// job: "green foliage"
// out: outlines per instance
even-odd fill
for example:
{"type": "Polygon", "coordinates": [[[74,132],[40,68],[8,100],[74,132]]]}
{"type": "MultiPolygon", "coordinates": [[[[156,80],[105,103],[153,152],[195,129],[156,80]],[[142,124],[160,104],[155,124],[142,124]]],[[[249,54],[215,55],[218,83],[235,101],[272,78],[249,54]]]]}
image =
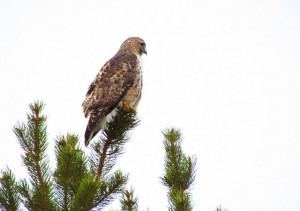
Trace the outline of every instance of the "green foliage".
{"type": "Polygon", "coordinates": [[[128,142],[129,138],[128,131],[136,126],[138,122],[135,111],[124,111],[120,109],[118,114],[112,122],[108,124],[108,128],[103,133],[99,140],[94,143],[91,156],[86,156],[84,152],[79,145],[79,137],[70,133],[65,136],[59,136],[55,142],[55,150],[57,165],[53,172],[50,167],[46,152],[48,144],[47,135],[46,116],[41,114],[44,107],[43,102],[35,102],[29,106],[31,111],[27,116],[27,123],[18,123],[14,128],[14,132],[23,151],[22,158],[24,164],[27,169],[29,175],[29,179],[22,179],[17,183],[13,174],[9,169],[2,171],[0,182],[0,208],[4,210],[20,210],[21,204],[29,210],[75,210],[73,211],[82,210],[101,209],[109,204],[117,195],[122,193],[128,181],[128,176],[119,170],[111,171],[115,164],[116,160],[123,152],[124,145],[128,142]]]}
{"type": "Polygon", "coordinates": [[[57,161],[57,167],[54,173],[55,184],[56,188],[55,189],[57,198],[56,200],[61,211],[62,210],[69,210],[71,205],[71,201],[78,192],[79,188],[81,184],[88,175],[87,160],[83,151],[79,148],[78,141],[78,136],[74,135],[67,134],[67,136],[60,136],[56,141],[56,145],[55,149],[57,161]]]}
{"type": "Polygon", "coordinates": [[[3,210],[13,211],[14,210],[18,210],[21,202],[20,195],[18,191],[17,185],[14,174],[12,172],[8,167],[7,169],[1,172],[0,183],[0,209],[3,210]]]}
{"type": "Polygon", "coordinates": [[[165,175],[161,179],[163,184],[168,188],[168,192],[169,210],[180,211],[187,211],[192,210],[192,207],[190,197],[191,194],[190,191],[191,186],[195,179],[195,174],[196,158],[192,158],[184,154],[181,147],[181,131],[171,128],[163,132],[165,138],[164,142],[165,154],[166,152],[165,161],[165,175]]]}
{"type": "Polygon", "coordinates": [[[136,113],[133,109],[131,112],[125,111],[121,109],[118,109],[118,114],[113,121],[108,124],[107,129],[104,130],[99,140],[92,144],[93,149],[91,159],[91,168],[93,172],[97,175],[97,179],[101,178],[105,178],[114,166],[116,162],[116,158],[117,158],[123,153],[124,145],[128,142],[129,138],[129,131],[137,125],[139,121],[135,117],[136,113]]]}
{"type": "MultiPolygon", "coordinates": [[[[0,210],[20,210],[20,206],[32,210],[55,211],[55,210],[74,211],[100,210],[109,205],[109,203],[121,194],[120,202],[122,211],[138,211],[138,198],[134,196],[134,189],[124,190],[128,180],[128,175],[119,170],[112,170],[116,163],[116,159],[124,152],[124,146],[129,140],[129,131],[135,127],[138,123],[135,111],[125,111],[119,108],[117,115],[92,145],[91,155],[87,156],[84,151],[80,148],[79,137],[73,134],[61,135],[55,141],[55,152],[57,164],[54,170],[51,169],[46,150],[48,145],[47,134],[46,116],[42,115],[42,111],[45,105],[41,102],[35,102],[29,106],[31,111],[27,116],[27,123],[18,123],[14,128],[14,132],[23,151],[21,157],[29,175],[29,179],[22,179],[17,182],[13,173],[9,168],[1,172],[0,179],[0,210]]],[[[168,188],[169,210],[180,211],[187,211],[192,210],[190,188],[195,179],[195,171],[196,159],[185,155],[182,151],[181,146],[181,135],[179,130],[171,129],[164,132],[164,145],[166,154],[165,159],[165,174],[161,179],[163,184],[168,188]]]]}
{"type": "Polygon", "coordinates": [[[98,192],[96,200],[98,205],[97,208],[102,208],[108,205],[110,201],[111,201],[116,198],[115,197],[116,194],[114,193],[121,193],[124,189],[125,184],[127,184],[128,180],[128,175],[124,175],[121,171],[117,170],[118,171],[115,171],[113,175],[108,178],[104,184],[103,189],[102,187],[101,192],[98,192]]]}
{"type": "Polygon", "coordinates": [[[120,201],[121,205],[121,210],[124,211],[138,211],[138,198],[136,197],[134,197],[134,190],[132,189],[128,190],[124,190],[122,193],[122,197],[120,201]]]}
{"type": "Polygon", "coordinates": [[[71,209],[69,210],[89,210],[97,205],[95,205],[95,204],[97,192],[100,188],[103,188],[101,182],[95,181],[95,179],[93,175],[88,174],[86,177],[85,176],[81,182],[81,183],[77,193],[73,199],[71,205],[71,209]]]}
{"type": "Polygon", "coordinates": [[[29,188],[29,185],[27,181],[22,181],[19,187],[19,191],[21,195],[22,201],[28,209],[34,208],[40,210],[56,210],[57,208],[55,205],[53,195],[53,182],[51,177],[52,173],[49,166],[49,162],[46,157],[46,151],[48,143],[47,140],[47,136],[46,117],[40,114],[44,107],[44,104],[40,102],[36,102],[32,104],[31,103],[30,108],[31,112],[27,114],[27,124],[21,123],[14,127],[14,131],[22,148],[24,152],[22,156],[23,162],[27,169],[28,173],[30,177],[30,186],[33,188],[29,188]]]}

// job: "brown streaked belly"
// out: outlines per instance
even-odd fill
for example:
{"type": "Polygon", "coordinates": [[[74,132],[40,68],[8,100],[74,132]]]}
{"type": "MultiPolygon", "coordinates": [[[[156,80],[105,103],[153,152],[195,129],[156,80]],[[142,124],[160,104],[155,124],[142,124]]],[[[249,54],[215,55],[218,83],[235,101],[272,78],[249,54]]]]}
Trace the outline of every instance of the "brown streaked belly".
{"type": "Polygon", "coordinates": [[[136,81],[133,86],[129,89],[122,102],[122,107],[126,109],[135,109],[141,97],[141,87],[142,89],[141,83],[141,79],[140,79],[136,81]]]}

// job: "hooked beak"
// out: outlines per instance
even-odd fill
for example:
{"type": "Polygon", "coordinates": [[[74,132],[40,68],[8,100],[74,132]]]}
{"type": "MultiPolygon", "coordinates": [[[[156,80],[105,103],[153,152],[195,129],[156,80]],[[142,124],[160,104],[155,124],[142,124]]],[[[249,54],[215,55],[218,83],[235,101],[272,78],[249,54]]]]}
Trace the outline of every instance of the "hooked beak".
{"type": "Polygon", "coordinates": [[[147,52],[146,47],[143,47],[142,50],[143,53],[147,55],[147,52]]]}

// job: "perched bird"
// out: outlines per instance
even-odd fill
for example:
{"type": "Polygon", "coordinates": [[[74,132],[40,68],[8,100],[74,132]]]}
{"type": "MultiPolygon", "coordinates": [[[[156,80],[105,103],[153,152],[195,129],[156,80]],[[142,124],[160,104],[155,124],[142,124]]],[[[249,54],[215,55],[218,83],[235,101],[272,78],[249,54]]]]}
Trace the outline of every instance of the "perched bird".
{"type": "Polygon", "coordinates": [[[87,146],[93,138],[100,130],[105,129],[107,124],[111,121],[116,114],[116,109],[119,105],[125,110],[136,109],[141,97],[142,85],[142,55],[147,54],[146,45],[143,39],[136,37],[131,37],[123,42],[119,50],[110,60],[106,62],[99,72],[94,80],[89,87],[84,101],[82,105],[85,117],[90,117],[85,132],[85,145],[87,146]]]}

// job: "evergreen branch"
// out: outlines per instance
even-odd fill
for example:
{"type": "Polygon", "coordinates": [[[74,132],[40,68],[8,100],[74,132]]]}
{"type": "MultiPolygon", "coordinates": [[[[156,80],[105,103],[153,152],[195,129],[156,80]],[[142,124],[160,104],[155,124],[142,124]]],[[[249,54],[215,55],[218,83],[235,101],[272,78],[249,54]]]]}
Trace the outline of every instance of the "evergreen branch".
{"type": "Polygon", "coordinates": [[[136,197],[134,197],[134,190],[131,188],[130,190],[126,190],[122,191],[122,197],[120,201],[121,205],[121,211],[138,211],[138,198],[136,197]]]}
{"type": "MultiPolygon", "coordinates": [[[[104,169],[102,168],[104,168],[104,164],[106,160],[107,156],[110,156],[107,154],[108,148],[111,144],[111,141],[110,140],[106,140],[103,144],[102,150],[100,155],[99,156],[99,161],[97,170],[96,179],[97,180],[99,180],[101,177],[104,169]]],[[[96,148],[96,147],[100,148],[100,145],[97,145],[97,142],[93,147],[93,148],[96,152],[96,148]]],[[[111,165],[107,164],[106,167],[108,169],[109,169],[111,165]]],[[[99,151],[97,151],[97,152],[101,152],[99,151]]]]}
{"type": "Polygon", "coordinates": [[[195,174],[196,158],[187,156],[182,152],[181,143],[181,135],[180,131],[172,128],[165,131],[163,134],[165,138],[164,143],[165,151],[166,155],[165,160],[165,175],[161,179],[163,184],[169,189],[168,193],[169,205],[170,205],[169,210],[180,211],[188,211],[192,209],[190,198],[190,194],[189,190],[191,186],[195,179],[195,174]]]}
{"type": "Polygon", "coordinates": [[[13,211],[18,210],[21,202],[20,195],[17,190],[17,184],[15,180],[15,177],[11,170],[8,167],[7,169],[1,172],[0,183],[0,208],[3,210],[13,211]]]}
{"type": "Polygon", "coordinates": [[[92,165],[92,169],[96,175],[96,180],[99,180],[101,178],[105,178],[115,164],[117,158],[122,154],[124,150],[124,146],[129,140],[129,131],[135,127],[139,122],[136,117],[136,113],[134,110],[128,111],[123,110],[122,108],[118,108],[117,114],[114,118],[112,122],[108,123],[107,129],[105,129],[100,137],[100,140],[92,145],[93,150],[91,160],[92,165]]]}
{"type": "Polygon", "coordinates": [[[35,202],[34,201],[32,192],[30,190],[29,185],[25,179],[24,179],[20,181],[17,188],[18,192],[20,193],[22,197],[21,200],[22,202],[28,210],[38,210],[38,207],[37,207],[35,202]]]}
{"type": "Polygon", "coordinates": [[[123,110],[122,108],[118,108],[117,114],[114,118],[112,122],[108,123],[107,127],[102,133],[99,140],[92,145],[91,167],[92,171],[95,175],[95,182],[101,182],[101,187],[98,191],[97,196],[94,207],[98,209],[102,208],[110,203],[114,199],[116,194],[121,193],[124,187],[128,180],[128,176],[123,174],[119,171],[114,172],[112,176],[109,176],[111,170],[114,166],[118,157],[123,153],[125,144],[129,141],[129,131],[137,125],[138,121],[136,117],[136,113],[134,110],[128,111],[123,110]]]}
{"type": "Polygon", "coordinates": [[[95,203],[97,208],[99,209],[104,207],[108,205],[115,197],[115,195],[121,193],[123,190],[128,181],[128,175],[122,175],[124,174],[120,171],[116,171],[104,184],[105,184],[99,191],[97,196],[96,203],[95,203]]]}
{"type": "Polygon", "coordinates": [[[172,211],[190,211],[192,210],[191,201],[190,203],[190,198],[189,194],[181,190],[177,190],[176,188],[171,188],[171,190],[169,194],[170,201],[169,202],[170,206],[169,210],[172,211]]]}
{"type": "Polygon", "coordinates": [[[123,191],[128,181],[128,175],[124,175],[121,171],[110,172],[116,163],[116,159],[123,153],[125,144],[129,141],[129,131],[138,124],[135,111],[125,111],[120,108],[117,115],[114,119],[103,132],[99,141],[94,144],[91,159],[91,171],[87,167],[87,159],[84,153],[78,146],[78,136],[73,135],[61,136],[57,138],[55,147],[57,164],[54,174],[52,174],[46,154],[48,144],[47,137],[46,117],[40,114],[45,106],[40,102],[36,102],[30,105],[30,112],[27,116],[27,123],[18,123],[14,128],[14,132],[24,153],[21,156],[30,177],[29,181],[24,179],[16,183],[13,175],[9,169],[0,177],[0,208],[7,210],[18,210],[20,202],[29,210],[90,210],[94,208],[100,209],[108,205],[119,194],[123,192],[124,198],[126,195],[127,206],[131,206],[130,210],[137,210],[137,199],[133,197],[133,191],[123,191]],[[54,178],[55,186],[53,186],[52,178],[54,178]]]}
{"type": "Polygon", "coordinates": [[[89,174],[86,174],[84,178],[83,178],[81,182],[78,190],[76,194],[73,198],[71,202],[70,211],[78,211],[78,210],[82,211],[86,211],[90,210],[94,207],[96,206],[95,200],[96,202],[97,193],[101,190],[105,189],[106,185],[105,183],[100,181],[96,181],[93,175],[89,174]]]}
{"type": "MultiPolygon", "coordinates": [[[[53,195],[52,190],[52,186],[50,169],[47,159],[46,161],[47,138],[46,116],[40,115],[45,105],[41,102],[35,102],[29,106],[32,113],[27,114],[27,124],[21,123],[14,127],[14,131],[22,148],[25,152],[22,156],[23,161],[26,167],[31,178],[31,183],[34,189],[32,192],[34,199],[32,200],[38,208],[45,210],[52,210],[54,206],[52,199],[53,195]]],[[[26,203],[29,205],[32,203],[26,203]]]]}
{"type": "Polygon", "coordinates": [[[185,190],[189,189],[195,180],[196,171],[195,168],[197,160],[196,157],[187,157],[187,161],[185,161],[185,166],[187,166],[187,169],[185,170],[186,174],[184,176],[185,179],[183,183],[183,189],[185,190]]]}
{"type": "Polygon", "coordinates": [[[71,200],[78,190],[80,185],[80,183],[87,173],[87,161],[83,151],[79,148],[78,143],[79,141],[78,136],[74,135],[67,134],[67,137],[63,136],[59,137],[56,141],[56,147],[55,147],[57,163],[57,168],[54,173],[54,177],[56,182],[56,187],[57,201],[61,210],[69,210],[71,205],[71,200]]]}

